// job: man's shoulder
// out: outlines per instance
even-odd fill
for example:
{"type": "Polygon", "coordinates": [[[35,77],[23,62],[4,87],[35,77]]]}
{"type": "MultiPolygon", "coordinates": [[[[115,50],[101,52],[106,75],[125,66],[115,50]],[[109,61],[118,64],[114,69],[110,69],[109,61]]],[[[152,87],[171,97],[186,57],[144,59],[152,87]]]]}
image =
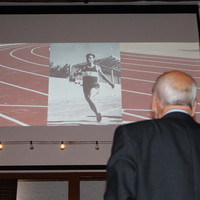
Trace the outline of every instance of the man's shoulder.
{"type": "Polygon", "coordinates": [[[150,119],[152,120],[147,120],[135,122],[130,123],[121,125],[117,127],[115,134],[116,137],[119,138],[123,139],[126,138],[126,140],[131,141],[135,143],[140,143],[141,141],[148,140],[148,138],[151,138],[155,136],[157,132],[157,125],[155,124],[157,120],[154,120],[150,119]]]}
{"type": "Polygon", "coordinates": [[[150,120],[145,120],[133,122],[122,125],[123,126],[128,127],[126,128],[134,127],[135,125],[135,127],[139,126],[150,125],[154,123],[155,121],[159,121],[161,119],[148,119],[150,120]]]}
{"type": "Polygon", "coordinates": [[[159,124],[160,119],[151,119],[147,120],[140,121],[124,124],[119,126],[118,128],[120,131],[120,129],[128,132],[135,133],[140,132],[140,133],[144,130],[151,130],[158,122],[159,124]]]}
{"type": "Polygon", "coordinates": [[[122,131],[124,131],[130,134],[136,135],[139,134],[139,135],[147,133],[148,134],[154,133],[158,131],[156,130],[161,128],[170,125],[168,124],[170,120],[170,119],[161,118],[159,119],[152,119],[139,121],[130,123],[124,124],[118,127],[122,131]]]}
{"type": "Polygon", "coordinates": [[[169,129],[171,129],[172,125],[174,127],[187,127],[191,129],[199,129],[200,131],[200,124],[197,122],[190,116],[186,114],[182,113],[171,113],[159,119],[152,119],[134,122],[122,125],[121,125],[120,129],[123,131],[128,132],[126,133],[134,135],[148,134],[154,134],[161,131],[165,131],[169,129]]]}

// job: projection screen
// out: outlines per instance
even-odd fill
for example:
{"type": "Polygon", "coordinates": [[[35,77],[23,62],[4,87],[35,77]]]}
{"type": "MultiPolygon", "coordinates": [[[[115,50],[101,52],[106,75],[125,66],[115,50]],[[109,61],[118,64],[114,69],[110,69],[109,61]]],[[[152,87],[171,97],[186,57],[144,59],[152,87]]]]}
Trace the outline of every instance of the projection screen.
{"type": "MultiPolygon", "coordinates": [[[[66,6],[9,6],[1,7],[0,23],[1,29],[0,56],[0,141],[4,147],[0,152],[0,170],[31,169],[105,169],[107,161],[110,155],[114,130],[119,125],[152,118],[151,107],[151,88],[157,76],[166,71],[175,70],[181,70],[192,75],[199,85],[200,72],[199,67],[199,42],[198,19],[198,7],[193,5],[181,6],[141,6],[125,5],[105,6],[89,5],[77,6],[70,5],[66,6]],[[66,146],[65,150],[60,150],[59,144],[63,142],[66,146]],[[89,66],[89,61],[94,63],[93,70],[89,66]],[[86,79],[92,74],[96,79],[86,79]],[[31,145],[35,146],[33,150],[29,150],[31,145]]],[[[199,107],[195,115],[196,120],[200,122],[199,107]]]]}

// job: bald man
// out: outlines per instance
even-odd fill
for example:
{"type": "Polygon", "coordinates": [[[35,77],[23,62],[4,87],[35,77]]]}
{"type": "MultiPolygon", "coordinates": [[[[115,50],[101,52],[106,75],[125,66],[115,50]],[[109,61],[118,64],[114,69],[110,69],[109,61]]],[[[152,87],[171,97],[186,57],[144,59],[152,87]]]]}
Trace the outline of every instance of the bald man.
{"type": "Polygon", "coordinates": [[[108,162],[107,169],[107,187],[104,196],[104,200],[200,200],[200,124],[194,121],[193,116],[195,112],[197,103],[196,101],[197,87],[196,83],[192,77],[180,71],[170,71],[159,76],[154,85],[152,91],[152,110],[156,119],[137,122],[119,126],[115,132],[111,156],[108,162]]]}

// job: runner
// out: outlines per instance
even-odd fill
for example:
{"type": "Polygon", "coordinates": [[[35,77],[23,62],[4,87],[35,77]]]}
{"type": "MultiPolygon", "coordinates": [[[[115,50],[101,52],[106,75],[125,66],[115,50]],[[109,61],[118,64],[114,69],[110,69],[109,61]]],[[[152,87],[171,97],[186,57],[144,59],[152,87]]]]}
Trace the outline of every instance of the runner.
{"type": "Polygon", "coordinates": [[[97,122],[100,122],[102,119],[101,113],[98,110],[96,106],[94,101],[94,97],[99,93],[100,86],[99,81],[99,75],[98,77],[99,73],[103,79],[113,88],[115,87],[114,83],[111,82],[105,75],[102,71],[100,66],[96,65],[95,62],[95,55],[90,53],[86,55],[86,57],[87,65],[82,68],[78,69],[74,74],[75,76],[82,75],[83,79],[83,90],[85,98],[93,112],[96,114],[96,118],[97,122]]]}

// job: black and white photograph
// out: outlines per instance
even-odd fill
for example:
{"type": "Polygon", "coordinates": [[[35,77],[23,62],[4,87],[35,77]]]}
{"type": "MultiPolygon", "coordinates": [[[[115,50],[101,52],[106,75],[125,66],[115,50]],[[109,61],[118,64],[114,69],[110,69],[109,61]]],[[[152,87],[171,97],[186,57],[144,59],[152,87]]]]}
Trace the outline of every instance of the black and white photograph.
{"type": "Polygon", "coordinates": [[[50,46],[50,70],[49,87],[48,110],[48,126],[68,126],[91,125],[111,125],[121,124],[122,120],[121,99],[120,51],[119,43],[52,43],[50,46]]]}

